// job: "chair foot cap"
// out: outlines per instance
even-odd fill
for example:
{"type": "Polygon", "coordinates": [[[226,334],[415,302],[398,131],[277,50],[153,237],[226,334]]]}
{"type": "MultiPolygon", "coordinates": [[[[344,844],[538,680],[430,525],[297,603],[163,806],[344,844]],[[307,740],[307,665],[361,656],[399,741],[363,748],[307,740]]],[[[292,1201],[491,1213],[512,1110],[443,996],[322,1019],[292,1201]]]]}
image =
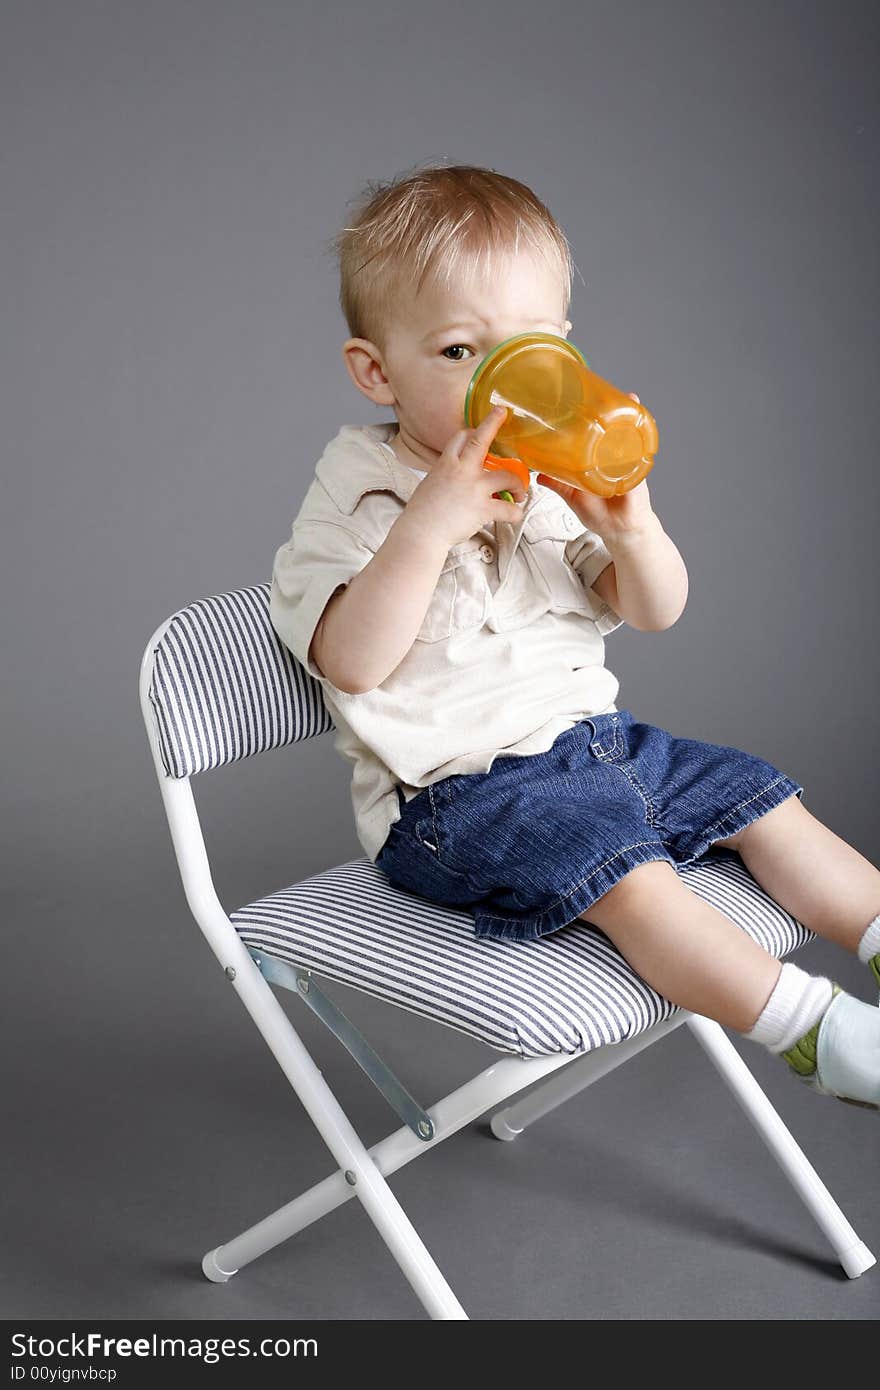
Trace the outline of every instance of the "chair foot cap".
{"type": "Polygon", "coordinates": [[[234,1270],[225,1270],[218,1264],[216,1256],[221,1247],[217,1247],[205,1255],[202,1262],[202,1270],[206,1277],[213,1282],[226,1283],[230,1277],[238,1271],[234,1270]]]}
{"type": "Polygon", "coordinates": [[[838,1257],[845,1272],[849,1278],[856,1278],[876,1264],[876,1258],[862,1241],[858,1241],[855,1245],[850,1248],[843,1254],[838,1257]]]}
{"type": "Polygon", "coordinates": [[[506,1111],[501,1111],[491,1118],[489,1126],[492,1133],[498,1140],[511,1141],[523,1130],[511,1127],[508,1123],[505,1117],[506,1111]]]}

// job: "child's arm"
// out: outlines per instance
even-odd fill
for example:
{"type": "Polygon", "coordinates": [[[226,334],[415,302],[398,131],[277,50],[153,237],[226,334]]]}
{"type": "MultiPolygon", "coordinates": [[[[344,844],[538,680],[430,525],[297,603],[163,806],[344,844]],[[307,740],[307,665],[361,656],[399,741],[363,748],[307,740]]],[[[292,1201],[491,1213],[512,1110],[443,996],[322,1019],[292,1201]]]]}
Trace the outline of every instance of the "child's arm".
{"type": "Polygon", "coordinates": [[[366,693],[382,683],[409,651],[424,619],[448,553],[446,541],[421,524],[411,511],[403,510],[370,562],[328,601],[314,635],[309,654],[321,671],[337,688],[351,694],[366,693]]]}
{"type": "MultiPolygon", "coordinates": [[[[291,540],[279,548],[274,559],[269,611],[276,634],[314,678],[324,678],[346,694],[366,694],[382,684],[409,652],[425,619],[451,546],[473,536],[488,520],[520,520],[519,504],[526,499],[517,474],[503,470],[489,474],[484,467],[487,451],[507,412],[497,407],[476,428],[458,430],[389,528],[365,524],[365,531],[337,506],[326,507],[317,477],[292,528],[291,540]],[[513,502],[498,497],[494,489],[515,491],[513,502]]],[[[387,491],[385,474],[379,491],[387,491]]]]}
{"type": "MultiPolygon", "coordinates": [[[[685,607],[688,591],[688,575],[682,556],[663,528],[651,505],[646,478],[629,491],[606,499],[562,483],[550,476],[539,472],[538,482],[551,488],[565,500],[585,526],[601,539],[612,560],[589,585],[625,622],[639,630],[662,630],[673,625],[685,607]]],[[[627,393],[638,403],[640,398],[634,393],[627,393]]]]}
{"type": "MultiPolygon", "coordinates": [[[[601,541],[612,560],[589,585],[628,625],[641,630],[662,630],[673,625],[685,607],[688,589],[688,577],[683,559],[651,505],[647,478],[627,492],[606,499],[563,483],[540,472],[537,481],[562,496],[588,530],[601,541]]],[[[580,543],[576,548],[579,555],[584,552],[580,543]]],[[[573,562],[580,569],[580,559],[573,562]]]]}
{"type": "Polygon", "coordinates": [[[677,548],[664,530],[655,512],[641,529],[605,536],[604,541],[614,561],[603,570],[591,587],[631,626],[641,630],[664,630],[675,623],[685,607],[688,590],[688,576],[684,562],[677,548]]]}
{"type": "MultiPolygon", "coordinates": [[[[313,633],[314,663],[339,689],[351,694],[365,694],[379,686],[398,666],[414,643],[430,604],[451,545],[476,533],[482,518],[510,520],[519,511],[517,500],[496,500],[484,463],[492,440],[507,414],[505,407],[495,407],[477,427],[457,431],[396,520],[369,562],[353,576],[341,593],[335,591],[324,605],[324,612],[313,633]]],[[[502,470],[495,476],[496,486],[519,488],[517,475],[502,470]]]]}

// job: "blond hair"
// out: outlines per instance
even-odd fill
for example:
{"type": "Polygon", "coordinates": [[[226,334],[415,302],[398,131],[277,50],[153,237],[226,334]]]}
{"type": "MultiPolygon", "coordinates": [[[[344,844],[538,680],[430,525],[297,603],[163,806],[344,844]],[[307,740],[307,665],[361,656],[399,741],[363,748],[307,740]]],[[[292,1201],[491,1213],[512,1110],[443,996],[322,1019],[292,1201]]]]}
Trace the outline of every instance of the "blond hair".
{"type": "Polygon", "coordinates": [[[493,257],[530,249],[560,271],[564,315],[570,306],[574,265],[568,240],[544,203],[522,182],[483,167],[436,165],[419,169],[385,183],[369,182],[357,198],[351,222],[328,243],[339,262],[339,303],[352,337],[367,338],[384,350],[386,332],[394,312],[396,297],[403,288],[414,288],[417,295],[429,276],[449,286],[454,277],[477,270],[482,260],[486,273],[491,273],[493,257]]]}

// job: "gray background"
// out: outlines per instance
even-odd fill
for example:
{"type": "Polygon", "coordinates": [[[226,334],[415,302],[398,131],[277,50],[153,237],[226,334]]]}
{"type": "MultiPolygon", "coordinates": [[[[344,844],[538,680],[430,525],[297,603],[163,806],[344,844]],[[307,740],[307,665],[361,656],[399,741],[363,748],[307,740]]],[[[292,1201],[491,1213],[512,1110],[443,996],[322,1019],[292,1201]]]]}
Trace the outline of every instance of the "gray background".
{"type": "MultiPolygon", "coordinates": [[[[607,641],[606,659],[621,681],[619,705],[674,732],[752,749],[803,782],[807,807],[871,859],[880,859],[877,778],[877,8],[855,3],[462,3],[79,3],[4,4],[0,64],[3,520],[6,960],[3,1316],[422,1318],[421,1309],[362,1209],[351,1203],[219,1288],[202,1279],[200,1256],[331,1170],[332,1159],[222,974],[186,906],[141,719],[136,680],[147,639],[170,613],[198,597],[267,581],[325,442],[344,424],[390,417],[357,394],[343,369],[335,268],[324,247],[362,186],[433,159],[489,165],[530,183],[566,228],[576,259],[572,337],[603,376],[640,395],[658,419],[662,447],[650,483],[655,507],[690,568],[690,603],[674,629],[654,635],[623,628],[607,641]]],[[[394,1189],[472,1318],[867,1318],[877,1314],[880,1273],[850,1282],[714,1072],[682,1030],[538,1125],[521,1144],[494,1144],[475,1125],[393,1179],[394,1189]]],[[[344,764],[328,736],[207,775],[194,784],[220,899],[229,910],[360,853],[344,764]]],[[[862,1237],[880,1253],[876,1179],[880,1130],[873,1114],[806,1094],[764,1050],[732,1036],[862,1237]]],[[[331,992],[427,1105],[492,1059],[467,1038],[335,987],[331,992]]],[[[284,1004],[368,1145],[394,1125],[392,1113],[335,1041],[287,995],[284,1004]]],[[[816,941],[797,962],[872,998],[866,970],[839,950],[816,941]]]]}

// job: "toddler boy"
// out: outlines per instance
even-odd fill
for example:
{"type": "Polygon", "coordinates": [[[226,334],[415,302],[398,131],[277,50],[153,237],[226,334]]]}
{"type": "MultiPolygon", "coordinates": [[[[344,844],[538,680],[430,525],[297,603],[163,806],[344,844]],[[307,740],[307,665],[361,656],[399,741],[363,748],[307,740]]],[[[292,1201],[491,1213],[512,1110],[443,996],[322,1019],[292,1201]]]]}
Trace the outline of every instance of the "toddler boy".
{"type": "Polygon", "coordinates": [[[531,329],[567,337],[572,265],[567,240],[547,208],[526,185],[488,169],[433,167],[371,190],[336,242],[341,272],[340,301],[351,334],[342,351],[352,382],[368,400],[394,411],[394,422],[344,426],[325,449],[287,542],[275,553],[269,614],[279,637],[318,682],[336,727],[336,748],[352,765],[352,800],[360,843],[393,884],[438,902],[471,909],[477,937],[533,939],[580,917],[603,930],[642,978],[674,1003],[713,1018],[780,1054],[813,1089],[880,1110],[880,1011],[771,954],[686,886],[675,870],[716,846],[738,853],[757,883],[808,928],[860,956],[880,983],[880,872],[802,806],[803,787],[765,761],[738,749],[675,737],[616,706],[619,683],[604,663],[604,637],[625,621],[639,630],[660,631],[674,624],[685,606],[688,581],[683,559],[652,508],[647,480],[619,497],[601,499],[538,474],[524,493],[515,474],[482,466],[505,412],[496,410],[473,430],[461,429],[466,389],[477,365],[500,341],[531,329]]]}

